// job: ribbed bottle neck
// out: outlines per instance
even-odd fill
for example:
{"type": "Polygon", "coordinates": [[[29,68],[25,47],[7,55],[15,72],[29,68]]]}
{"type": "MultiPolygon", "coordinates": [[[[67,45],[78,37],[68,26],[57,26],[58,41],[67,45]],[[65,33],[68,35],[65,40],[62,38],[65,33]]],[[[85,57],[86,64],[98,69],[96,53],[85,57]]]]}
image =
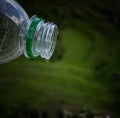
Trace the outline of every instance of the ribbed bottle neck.
{"type": "Polygon", "coordinates": [[[58,34],[58,30],[57,26],[53,23],[47,22],[45,23],[43,19],[38,18],[35,16],[34,16],[27,22],[26,31],[24,47],[24,53],[27,58],[34,58],[40,55],[41,57],[47,59],[45,60],[49,60],[53,53],[55,48],[57,36],[58,34]]]}

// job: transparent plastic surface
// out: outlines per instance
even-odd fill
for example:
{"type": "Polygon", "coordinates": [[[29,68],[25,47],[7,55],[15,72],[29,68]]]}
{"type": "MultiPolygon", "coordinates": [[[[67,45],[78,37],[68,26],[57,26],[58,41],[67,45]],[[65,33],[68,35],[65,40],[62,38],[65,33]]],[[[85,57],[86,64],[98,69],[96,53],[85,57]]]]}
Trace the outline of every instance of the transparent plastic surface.
{"type": "Polygon", "coordinates": [[[52,23],[47,22],[46,24],[42,18],[37,18],[35,15],[31,18],[30,19],[24,10],[16,1],[12,0],[0,0],[0,63],[5,63],[9,61],[13,60],[23,54],[28,58],[34,58],[38,56],[40,56],[45,59],[48,60],[52,55],[53,54],[56,43],[57,36],[58,32],[57,26],[53,23],[52,23]]]}
{"type": "Polygon", "coordinates": [[[47,60],[49,60],[53,53],[55,48],[57,37],[58,33],[58,29],[56,25],[53,23],[48,23],[50,22],[44,23],[44,21],[41,21],[38,25],[36,29],[36,31],[34,37],[33,45],[32,50],[33,50],[33,54],[37,56],[39,55],[43,58],[47,60]]]}
{"type": "Polygon", "coordinates": [[[19,4],[12,0],[0,0],[0,63],[4,63],[12,60],[16,58],[22,54],[21,41],[19,37],[17,36],[19,36],[19,32],[21,27],[23,23],[23,22],[27,22],[28,18],[29,20],[28,16],[21,6],[19,4]]]}
{"type": "Polygon", "coordinates": [[[34,16],[31,17],[27,22],[27,24],[23,24],[22,28],[21,29],[19,34],[22,39],[24,40],[23,43],[23,52],[25,56],[25,57],[30,58],[34,58],[38,56],[41,56],[39,57],[46,59],[44,60],[49,60],[51,57],[54,51],[56,44],[57,37],[58,33],[58,29],[56,25],[54,23],[50,22],[44,22],[44,20],[34,15],[34,16]]]}

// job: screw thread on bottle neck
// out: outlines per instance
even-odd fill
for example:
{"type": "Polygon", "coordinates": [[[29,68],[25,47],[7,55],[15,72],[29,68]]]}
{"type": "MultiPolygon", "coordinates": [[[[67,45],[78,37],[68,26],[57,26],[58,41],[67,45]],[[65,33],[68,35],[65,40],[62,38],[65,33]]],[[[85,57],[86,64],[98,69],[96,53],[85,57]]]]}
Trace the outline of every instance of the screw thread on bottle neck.
{"type": "Polygon", "coordinates": [[[33,17],[29,22],[28,29],[26,37],[26,48],[25,53],[24,51],[26,57],[30,58],[34,58],[40,55],[41,57],[47,59],[45,60],[49,60],[53,53],[55,48],[56,42],[58,31],[57,26],[55,24],[47,22],[48,23],[43,22],[45,21],[36,17],[33,17]]]}

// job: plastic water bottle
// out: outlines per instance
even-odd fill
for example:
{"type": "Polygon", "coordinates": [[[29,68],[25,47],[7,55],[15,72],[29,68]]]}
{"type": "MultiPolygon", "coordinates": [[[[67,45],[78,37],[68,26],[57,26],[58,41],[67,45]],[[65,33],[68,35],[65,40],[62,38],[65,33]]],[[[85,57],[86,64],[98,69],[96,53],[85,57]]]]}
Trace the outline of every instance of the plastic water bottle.
{"type": "Polygon", "coordinates": [[[33,16],[30,20],[27,14],[24,10],[16,1],[12,0],[0,0],[0,63],[5,63],[15,59],[21,55],[23,54],[28,58],[35,58],[40,55],[41,57],[47,59],[45,60],[49,60],[52,55],[53,54],[56,43],[57,36],[58,32],[58,28],[57,27],[54,23],[46,22],[41,18],[36,17],[38,16],[33,16]]]}

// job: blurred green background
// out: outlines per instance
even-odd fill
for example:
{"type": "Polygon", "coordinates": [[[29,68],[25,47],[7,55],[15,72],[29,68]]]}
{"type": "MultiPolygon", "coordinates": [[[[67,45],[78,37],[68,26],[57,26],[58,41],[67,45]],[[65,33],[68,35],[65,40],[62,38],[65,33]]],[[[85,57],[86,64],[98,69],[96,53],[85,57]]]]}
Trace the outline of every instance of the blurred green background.
{"type": "MultiPolygon", "coordinates": [[[[48,118],[57,118],[57,115],[61,110],[66,109],[70,111],[75,114],[79,113],[81,110],[86,109],[93,112],[104,116],[108,114],[114,118],[120,118],[120,51],[120,8],[120,4],[119,0],[52,0],[17,0],[27,12],[29,16],[36,15],[43,18],[47,21],[52,21],[58,25],[59,30],[59,34],[56,47],[55,52],[53,56],[49,62],[45,62],[42,58],[33,59],[27,59],[23,56],[11,62],[1,65],[0,70],[0,118],[6,118],[10,117],[15,118],[23,118],[42,117],[41,114],[45,117],[46,114],[48,114],[48,118]]],[[[93,118],[92,114],[91,116],[87,116],[87,118],[93,118]]]]}

